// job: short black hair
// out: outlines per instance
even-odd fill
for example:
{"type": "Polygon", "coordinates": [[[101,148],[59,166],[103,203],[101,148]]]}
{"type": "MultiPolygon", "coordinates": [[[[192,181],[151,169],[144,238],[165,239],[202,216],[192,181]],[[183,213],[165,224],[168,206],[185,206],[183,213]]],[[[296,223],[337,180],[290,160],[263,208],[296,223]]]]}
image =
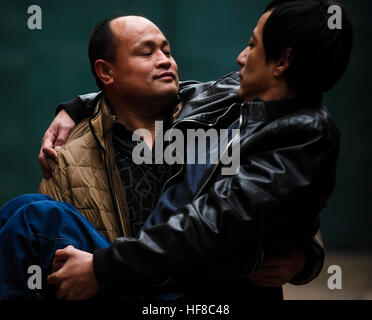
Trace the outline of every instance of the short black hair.
{"type": "Polygon", "coordinates": [[[101,59],[111,62],[116,62],[116,54],[118,42],[114,34],[111,29],[110,24],[111,21],[119,17],[119,16],[107,18],[97,24],[94,29],[90,36],[88,46],[88,52],[90,63],[91,69],[96,81],[97,86],[102,90],[103,88],[103,84],[98,76],[95,71],[94,66],[96,60],[101,59]]]}
{"type": "Polygon", "coordinates": [[[330,90],[343,75],[348,65],[351,53],[353,36],[352,26],[343,7],[334,0],[274,0],[266,7],[265,12],[272,10],[271,14],[263,27],[262,38],[266,56],[266,61],[278,61],[284,49],[288,47],[292,49],[291,63],[289,68],[283,73],[288,85],[299,92],[324,92],[330,90]],[[328,22],[331,16],[328,12],[328,8],[334,4],[340,7],[342,14],[342,29],[332,29],[328,27],[328,22]]]}

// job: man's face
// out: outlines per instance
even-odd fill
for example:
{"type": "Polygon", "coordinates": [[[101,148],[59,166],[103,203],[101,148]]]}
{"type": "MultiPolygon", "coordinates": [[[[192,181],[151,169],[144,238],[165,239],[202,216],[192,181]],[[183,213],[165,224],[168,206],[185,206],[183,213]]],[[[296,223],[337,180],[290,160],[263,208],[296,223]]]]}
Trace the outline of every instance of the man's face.
{"type": "Polygon", "coordinates": [[[146,19],[141,17],[127,17],[115,19],[111,23],[111,28],[119,43],[117,49],[116,56],[116,60],[113,66],[113,91],[120,97],[129,101],[144,102],[156,99],[165,103],[172,101],[176,97],[179,88],[178,69],[177,65],[170,52],[170,46],[163,34],[153,23],[146,19]]]}
{"type": "Polygon", "coordinates": [[[266,63],[266,59],[264,47],[263,48],[262,33],[263,27],[271,12],[269,11],[262,15],[257,24],[254,30],[248,46],[239,55],[237,59],[238,64],[242,67],[239,73],[240,81],[240,87],[238,93],[244,100],[248,101],[258,97],[262,97],[272,85],[273,75],[273,67],[276,65],[272,62],[266,63]]]}

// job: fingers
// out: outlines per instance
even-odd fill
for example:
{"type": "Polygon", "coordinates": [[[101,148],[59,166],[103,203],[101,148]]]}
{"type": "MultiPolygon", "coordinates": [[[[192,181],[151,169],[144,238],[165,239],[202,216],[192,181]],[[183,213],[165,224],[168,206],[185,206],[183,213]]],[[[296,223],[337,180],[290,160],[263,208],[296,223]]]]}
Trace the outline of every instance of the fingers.
{"type": "Polygon", "coordinates": [[[69,250],[65,250],[67,249],[67,247],[63,249],[56,250],[54,260],[53,258],[52,267],[52,274],[48,276],[48,282],[50,279],[51,283],[54,283],[58,281],[58,276],[57,271],[59,271],[63,266],[69,257],[69,250]]]}
{"type": "Polygon", "coordinates": [[[60,271],[50,274],[47,278],[48,283],[53,284],[55,285],[57,290],[56,293],[56,298],[60,300],[64,299],[66,295],[66,294],[65,284],[60,282],[63,280],[61,279],[60,278],[61,269],[60,271]]]}
{"type": "Polygon", "coordinates": [[[274,287],[281,286],[290,281],[294,277],[297,272],[293,270],[293,266],[296,262],[293,256],[289,257],[285,257],[271,258],[265,260],[263,264],[259,270],[255,273],[249,276],[249,280],[254,284],[259,286],[268,287],[274,287]]]}
{"type": "Polygon", "coordinates": [[[52,266],[52,271],[53,273],[58,271],[58,270],[62,268],[65,263],[67,259],[57,258],[56,257],[53,261],[52,266]]]}
{"type": "Polygon", "coordinates": [[[55,141],[54,145],[55,149],[56,147],[60,147],[64,145],[65,144],[70,133],[72,128],[63,126],[61,126],[58,137],[57,138],[55,141]]]}
{"type": "Polygon", "coordinates": [[[52,172],[50,167],[46,159],[46,157],[45,153],[41,147],[40,152],[38,158],[39,163],[44,177],[47,179],[48,179],[52,176],[52,172]]]}
{"type": "Polygon", "coordinates": [[[56,138],[54,143],[54,147],[61,146],[63,146],[66,142],[69,135],[72,130],[76,125],[73,119],[69,116],[67,112],[63,108],[58,114],[55,119],[56,123],[54,126],[52,122],[53,127],[58,134],[56,134],[56,138]]]}
{"type": "Polygon", "coordinates": [[[42,151],[48,156],[52,158],[56,161],[57,159],[57,153],[54,149],[54,146],[55,142],[58,138],[58,134],[51,126],[46,132],[43,138],[42,145],[42,151]]]}
{"type": "Polygon", "coordinates": [[[71,249],[74,248],[71,244],[63,249],[60,249],[56,250],[52,265],[52,269],[54,273],[55,272],[62,268],[66,261],[70,258],[72,253],[71,249]]]}
{"type": "Polygon", "coordinates": [[[64,260],[68,259],[71,255],[72,251],[71,249],[76,249],[71,245],[69,245],[65,247],[66,248],[56,250],[55,254],[55,258],[57,261],[64,260]]]}
{"type": "Polygon", "coordinates": [[[44,176],[47,179],[51,177],[52,176],[52,172],[47,160],[47,157],[53,158],[55,162],[57,159],[57,153],[53,148],[53,144],[56,138],[52,130],[49,128],[46,132],[44,136],[42,141],[42,145],[38,158],[39,163],[44,176]]]}
{"type": "MultiPolygon", "coordinates": [[[[44,147],[43,146],[42,151],[46,157],[52,158],[56,163],[57,161],[58,154],[57,151],[59,151],[55,148],[51,147],[44,147]]],[[[59,146],[58,148],[60,148],[59,146]]]]}
{"type": "Polygon", "coordinates": [[[53,272],[49,275],[47,277],[47,282],[51,284],[54,284],[59,291],[61,284],[61,283],[63,280],[63,266],[62,268],[55,272],[53,272]]]}
{"type": "Polygon", "coordinates": [[[38,158],[44,177],[48,179],[52,176],[52,172],[47,160],[48,157],[54,159],[54,161],[57,161],[57,155],[58,147],[63,146],[66,142],[69,135],[71,131],[75,126],[75,122],[71,118],[65,110],[61,110],[54,119],[45,134],[43,138],[42,145],[38,158]]]}
{"type": "Polygon", "coordinates": [[[43,139],[42,147],[41,148],[38,159],[43,173],[44,177],[48,179],[52,176],[52,172],[48,162],[46,158],[52,158],[56,163],[58,156],[58,152],[65,143],[69,133],[66,129],[62,134],[62,131],[56,140],[55,137],[52,133],[46,133],[43,139]]]}
{"type": "Polygon", "coordinates": [[[59,271],[57,272],[53,272],[52,274],[48,275],[47,279],[48,283],[53,284],[57,284],[59,282],[58,279],[57,273],[59,272],[59,271]]]}
{"type": "Polygon", "coordinates": [[[52,266],[53,271],[47,278],[48,283],[56,285],[57,290],[56,297],[59,299],[65,299],[67,291],[66,288],[66,283],[64,283],[64,265],[73,252],[74,247],[72,245],[68,245],[68,246],[62,249],[56,250],[55,255],[52,266]]]}

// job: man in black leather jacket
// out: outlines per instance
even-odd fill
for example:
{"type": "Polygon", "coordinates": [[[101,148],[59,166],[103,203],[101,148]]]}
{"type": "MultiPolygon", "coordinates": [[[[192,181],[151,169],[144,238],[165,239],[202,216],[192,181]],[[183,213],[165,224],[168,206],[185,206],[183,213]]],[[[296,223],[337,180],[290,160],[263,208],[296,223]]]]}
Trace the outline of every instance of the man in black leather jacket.
{"type": "MultiPolygon", "coordinates": [[[[174,126],[181,129],[193,122],[205,127],[228,128],[236,124],[240,130],[240,167],[237,175],[221,176],[221,163],[209,167],[198,182],[198,189],[175,210],[169,207],[169,197],[165,194],[137,239],[119,238],[109,248],[96,251],[93,256],[94,274],[101,287],[135,287],[152,283],[160,286],[182,288],[187,296],[197,297],[199,292],[203,297],[241,296],[262,297],[268,294],[249,284],[245,274],[256,271],[264,256],[273,257],[310,240],[319,228],[319,212],[326,204],[334,187],[336,165],[339,147],[339,134],[326,108],[320,106],[323,92],[329,90],[343,74],[349,59],[352,38],[351,27],[345,15],[342,30],[327,30],[324,15],[332,1],[313,1],[305,3],[301,1],[272,1],[259,21],[248,46],[237,58],[241,66],[239,95],[245,102],[240,102],[236,94],[239,81],[235,72],[216,82],[203,84],[188,82],[182,84],[180,91],[183,108],[174,126]],[[293,22],[300,16],[305,18],[301,21],[308,28],[293,28],[293,22]],[[203,280],[200,287],[195,279],[203,280]]],[[[175,179],[167,191],[186,182],[175,179]]],[[[49,279],[59,282],[54,273],[49,279]]],[[[82,277],[78,271],[70,277],[82,277]]],[[[187,166],[182,169],[187,174],[187,166]]]]}

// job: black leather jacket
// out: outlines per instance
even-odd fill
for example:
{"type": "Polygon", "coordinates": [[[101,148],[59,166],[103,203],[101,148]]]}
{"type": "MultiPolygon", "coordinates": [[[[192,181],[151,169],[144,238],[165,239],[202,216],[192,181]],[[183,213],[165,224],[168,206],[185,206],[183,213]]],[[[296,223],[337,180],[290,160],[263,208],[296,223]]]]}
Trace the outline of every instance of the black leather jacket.
{"type": "MultiPolygon", "coordinates": [[[[201,182],[191,202],[175,212],[167,213],[162,223],[144,228],[138,239],[128,238],[118,238],[110,248],[98,250],[94,253],[94,266],[97,279],[102,287],[137,287],[151,283],[159,287],[174,288],[191,297],[198,297],[197,291],[203,297],[248,297],[263,298],[278,297],[278,291],[253,286],[244,278],[258,269],[263,258],[282,254],[291,248],[309,242],[319,228],[319,212],[325,207],[334,188],[339,144],[339,133],[327,109],[320,106],[321,96],[266,102],[258,100],[251,102],[241,102],[237,94],[239,80],[235,72],[217,81],[208,83],[188,82],[181,83],[180,92],[183,108],[174,126],[178,128],[187,127],[196,123],[201,127],[225,128],[239,118],[240,124],[240,169],[238,174],[231,176],[221,176],[221,164],[212,166],[201,182]]],[[[94,96],[82,96],[83,103],[93,101],[94,96]]],[[[176,176],[171,183],[179,183],[176,176]]]]}

